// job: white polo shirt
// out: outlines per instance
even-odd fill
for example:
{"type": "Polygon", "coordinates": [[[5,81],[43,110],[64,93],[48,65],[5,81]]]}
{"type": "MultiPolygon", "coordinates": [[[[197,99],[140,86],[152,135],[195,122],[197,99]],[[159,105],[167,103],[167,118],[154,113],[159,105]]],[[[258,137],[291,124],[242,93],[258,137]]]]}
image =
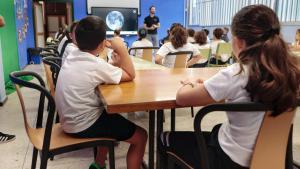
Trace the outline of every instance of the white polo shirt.
{"type": "Polygon", "coordinates": [[[64,62],[68,55],[70,55],[73,51],[78,50],[78,48],[74,43],[71,43],[67,44],[67,45],[64,52],[62,56],[62,66],[64,62]]]}
{"type": "MultiPolygon", "coordinates": [[[[133,41],[132,47],[153,47],[152,41],[151,43],[148,39],[144,38],[145,39],[135,41],[134,43],[133,41]]],[[[142,57],[143,51],[142,49],[138,50],[131,50],[130,56],[131,55],[133,55],[138,57],[142,57]]]]}
{"type": "Polygon", "coordinates": [[[55,100],[58,112],[60,116],[60,120],[62,127],[65,132],[71,133],[75,133],[80,132],[86,129],[92,125],[100,116],[103,110],[104,109],[99,97],[97,87],[100,84],[117,84],[120,82],[122,74],[122,69],[113,66],[102,59],[95,56],[87,52],[83,52],[78,49],[72,52],[66,59],[60,71],[56,87],[55,100]]]}
{"type": "MultiPolygon", "coordinates": [[[[224,152],[235,162],[242,166],[249,167],[251,158],[258,133],[264,116],[264,112],[226,112],[228,117],[228,121],[222,124],[218,134],[218,139],[221,147],[224,152]]],[[[217,102],[225,99],[226,102],[250,102],[250,97],[248,93],[245,88],[248,82],[248,76],[249,76],[247,67],[243,66],[245,71],[240,74],[236,74],[240,71],[240,65],[236,63],[222,70],[212,77],[204,82],[204,86],[212,98],[217,102]]]]}
{"type": "MultiPolygon", "coordinates": [[[[157,55],[162,56],[163,58],[162,62],[164,66],[171,68],[173,68],[175,63],[176,56],[174,55],[167,55],[172,52],[172,53],[176,52],[185,51],[189,51],[193,52],[193,56],[197,56],[200,55],[200,51],[192,44],[191,43],[187,43],[181,47],[180,47],[176,49],[173,46],[171,42],[167,42],[157,51],[157,55]]],[[[189,59],[188,57],[187,59],[189,59]]]]}

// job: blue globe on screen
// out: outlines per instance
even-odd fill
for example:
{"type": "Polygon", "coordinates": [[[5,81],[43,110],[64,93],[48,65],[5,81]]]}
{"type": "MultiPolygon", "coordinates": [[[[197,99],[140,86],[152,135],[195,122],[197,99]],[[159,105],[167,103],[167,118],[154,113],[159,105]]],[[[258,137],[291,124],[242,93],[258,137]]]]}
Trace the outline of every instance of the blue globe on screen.
{"type": "Polygon", "coordinates": [[[112,30],[114,30],[122,28],[124,24],[124,17],[122,13],[118,11],[111,11],[111,13],[110,11],[106,17],[106,23],[108,27],[112,30]]]}

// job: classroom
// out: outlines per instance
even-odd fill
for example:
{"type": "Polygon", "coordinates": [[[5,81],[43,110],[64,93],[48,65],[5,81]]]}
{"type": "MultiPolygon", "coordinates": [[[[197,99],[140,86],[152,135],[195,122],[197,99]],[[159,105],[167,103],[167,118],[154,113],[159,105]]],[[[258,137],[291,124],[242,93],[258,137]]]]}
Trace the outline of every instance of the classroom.
{"type": "Polygon", "coordinates": [[[120,0],[0,0],[0,169],[197,169],[300,169],[300,85],[300,0],[120,0]]]}

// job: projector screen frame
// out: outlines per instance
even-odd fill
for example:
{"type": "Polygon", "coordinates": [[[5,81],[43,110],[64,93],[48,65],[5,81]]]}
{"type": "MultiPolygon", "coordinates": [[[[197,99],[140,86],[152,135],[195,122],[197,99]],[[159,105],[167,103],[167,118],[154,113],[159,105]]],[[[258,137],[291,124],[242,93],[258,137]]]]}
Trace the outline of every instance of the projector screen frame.
{"type": "MultiPolygon", "coordinates": [[[[136,25],[137,31],[121,31],[120,35],[137,35],[138,33],[138,28],[139,30],[138,23],[138,19],[139,15],[137,15],[137,20],[136,25]]],[[[135,9],[139,10],[137,8],[117,7],[91,7],[91,14],[89,14],[87,15],[92,15],[92,9],[95,8],[106,8],[121,9],[135,9]]],[[[110,31],[106,31],[106,35],[114,35],[114,31],[112,30],[108,30],[110,31]]],[[[102,18],[104,21],[105,22],[104,18],[102,18]]]]}
{"type": "MultiPolygon", "coordinates": [[[[92,11],[92,8],[97,7],[95,8],[100,7],[102,7],[105,8],[103,7],[108,8],[135,8],[133,7],[128,7],[114,6],[115,7],[109,6],[91,6],[90,9],[90,11],[92,11]]],[[[88,0],[86,0],[86,13],[87,15],[91,15],[93,13],[91,12],[89,14],[89,11],[88,0]]],[[[141,0],[139,0],[138,16],[139,18],[141,15],[141,0]]]]}

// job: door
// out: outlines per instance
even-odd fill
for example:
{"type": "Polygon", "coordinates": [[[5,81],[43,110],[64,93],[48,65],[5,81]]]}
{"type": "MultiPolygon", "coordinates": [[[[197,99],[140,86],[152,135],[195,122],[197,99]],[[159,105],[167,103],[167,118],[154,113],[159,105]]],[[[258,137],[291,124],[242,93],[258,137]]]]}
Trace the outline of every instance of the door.
{"type": "Polygon", "coordinates": [[[44,24],[43,13],[43,9],[42,5],[38,3],[34,3],[34,11],[35,33],[35,46],[38,47],[44,47],[45,45],[45,35],[44,24]]]}

